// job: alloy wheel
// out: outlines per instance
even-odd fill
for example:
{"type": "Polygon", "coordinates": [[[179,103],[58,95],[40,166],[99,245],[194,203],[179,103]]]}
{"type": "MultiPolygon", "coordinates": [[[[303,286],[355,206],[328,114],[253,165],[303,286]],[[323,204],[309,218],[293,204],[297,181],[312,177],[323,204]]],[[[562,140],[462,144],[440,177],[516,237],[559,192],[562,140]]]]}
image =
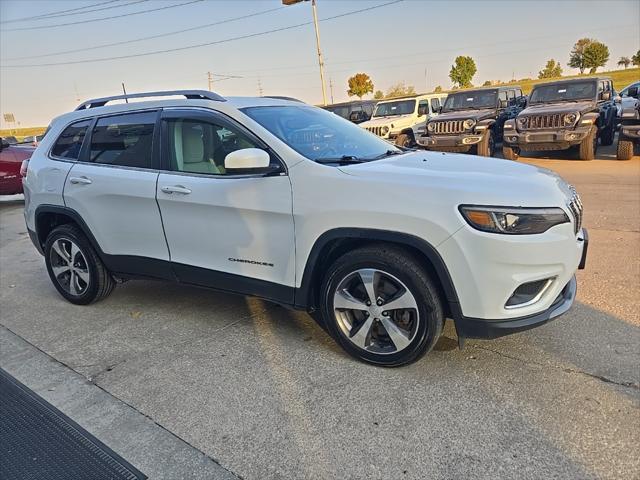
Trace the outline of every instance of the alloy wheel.
{"type": "Polygon", "coordinates": [[[417,333],[420,321],[420,317],[415,297],[402,281],[387,272],[376,269],[360,269],[349,274],[339,283],[334,295],[333,306],[336,321],[342,334],[356,346],[368,352],[379,354],[392,354],[400,352],[410,345],[417,333]]]}
{"type": "Polygon", "coordinates": [[[51,269],[56,280],[61,287],[69,294],[75,296],[79,296],[86,292],[90,282],[90,274],[87,261],[84,254],[75,242],[67,238],[58,238],[52,245],[49,256],[51,269]]]}

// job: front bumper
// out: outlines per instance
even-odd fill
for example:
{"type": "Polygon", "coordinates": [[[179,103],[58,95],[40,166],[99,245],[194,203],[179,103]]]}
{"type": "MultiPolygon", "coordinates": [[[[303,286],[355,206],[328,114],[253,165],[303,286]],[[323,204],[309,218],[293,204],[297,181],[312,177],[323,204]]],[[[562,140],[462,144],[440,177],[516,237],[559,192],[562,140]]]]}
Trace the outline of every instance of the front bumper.
{"type": "Polygon", "coordinates": [[[640,141],[640,124],[636,125],[626,125],[622,124],[620,132],[620,135],[626,137],[635,141],[640,141]]]}
{"type": "Polygon", "coordinates": [[[525,131],[521,132],[505,129],[503,139],[503,143],[510,147],[516,147],[525,150],[558,150],[567,149],[572,146],[579,145],[590,132],[593,127],[589,126],[587,127],[578,127],[571,129],[525,131]]]}
{"type": "Polygon", "coordinates": [[[544,324],[560,316],[568,311],[572,306],[575,300],[577,288],[576,276],[573,276],[553,302],[550,307],[543,311],[532,315],[505,320],[491,320],[476,318],[461,317],[454,320],[457,333],[459,337],[466,338],[492,339],[534,328],[544,324]]]}
{"type": "Polygon", "coordinates": [[[482,134],[470,133],[462,133],[464,134],[452,135],[438,135],[434,136],[426,135],[422,135],[417,138],[417,143],[421,146],[429,150],[444,151],[468,151],[472,146],[477,144],[482,140],[483,136],[482,134]]]}

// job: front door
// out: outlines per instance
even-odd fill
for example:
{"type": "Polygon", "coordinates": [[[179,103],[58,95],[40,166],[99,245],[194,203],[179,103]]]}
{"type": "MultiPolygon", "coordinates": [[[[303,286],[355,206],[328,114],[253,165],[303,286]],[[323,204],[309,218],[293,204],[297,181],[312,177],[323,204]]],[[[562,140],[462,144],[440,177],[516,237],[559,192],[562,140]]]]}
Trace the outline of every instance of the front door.
{"type": "Polygon", "coordinates": [[[245,148],[260,148],[268,151],[268,147],[244,128],[221,114],[194,109],[164,111],[162,117],[163,172],[158,178],[157,195],[173,268],[180,281],[250,294],[285,302],[293,302],[294,274],[294,233],[291,186],[283,164],[270,152],[273,162],[281,166],[279,172],[233,172],[225,170],[224,159],[229,152],[245,148]]]}

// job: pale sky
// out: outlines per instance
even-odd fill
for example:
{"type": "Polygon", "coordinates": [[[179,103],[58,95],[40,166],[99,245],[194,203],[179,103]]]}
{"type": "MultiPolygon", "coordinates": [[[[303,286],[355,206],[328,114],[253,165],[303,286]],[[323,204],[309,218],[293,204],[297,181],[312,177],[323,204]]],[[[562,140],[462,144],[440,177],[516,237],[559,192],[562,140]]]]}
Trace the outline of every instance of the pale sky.
{"type": "MultiPolygon", "coordinates": [[[[13,113],[22,126],[46,126],[52,118],[73,109],[84,99],[121,93],[121,82],[125,82],[128,93],[167,89],[207,89],[207,70],[215,74],[214,90],[224,95],[258,95],[260,85],[264,95],[290,95],[318,105],[322,100],[313,24],[237,40],[229,39],[297,25],[312,20],[311,2],[281,8],[281,0],[164,0],[59,0],[0,0],[0,112],[13,113]],[[222,43],[138,57],[62,65],[18,67],[20,66],[83,61],[138,54],[222,41],[222,43]],[[127,41],[151,36],[158,38],[56,55],[61,52],[127,41]],[[194,29],[200,26],[274,9],[270,12],[235,21],[194,29]],[[178,5],[164,10],[103,20],[107,17],[178,5]],[[62,12],[44,19],[36,16],[53,12],[62,12]],[[71,11],[83,7],[94,12],[71,11]],[[170,35],[166,34],[186,29],[194,30],[170,35]],[[231,75],[240,78],[225,78],[216,75],[231,75]]],[[[406,0],[375,9],[394,0],[318,0],[321,44],[326,66],[327,97],[332,100],[328,80],[332,81],[334,102],[347,100],[347,78],[360,71],[370,75],[377,89],[385,90],[401,80],[421,91],[430,91],[437,85],[450,88],[449,69],[456,55],[471,55],[479,68],[473,80],[477,86],[488,80],[534,77],[550,57],[560,61],[566,74],[577,73],[566,65],[572,45],[579,38],[587,36],[603,41],[610,49],[609,69],[615,69],[619,56],[632,56],[640,47],[640,0],[600,1],[515,1],[448,1],[406,0]],[[363,11],[333,19],[326,18],[359,10],[363,11]]],[[[9,127],[2,119],[0,128],[9,127]]]]}

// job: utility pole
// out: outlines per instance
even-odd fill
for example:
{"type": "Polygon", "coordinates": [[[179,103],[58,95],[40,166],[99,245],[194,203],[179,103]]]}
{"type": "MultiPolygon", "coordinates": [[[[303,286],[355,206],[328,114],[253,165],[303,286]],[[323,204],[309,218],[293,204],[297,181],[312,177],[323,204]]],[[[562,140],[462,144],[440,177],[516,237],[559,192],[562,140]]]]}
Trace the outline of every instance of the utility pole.
{"type": "Polygon", "coordinates": [[[208,90],[211,91],[212,91],[213,85],[213,77],[211,72],[209,71],[207,72],[208,82],[208,90]]]}
{"type": "Polygon", "coordinates": [[[334,103],[333,88],[332,78],[330,78],[329,83],[330,87],[331,103],[332,104],[334,103]]]}
{"type": "MultiPolygon", "coordinates": [[[[323,104],[327,105],[326,91],[324,75],[324,63],[321,51],[320,44],[320,39],[317,15],[317,9],[316,0],[311,0],[313,17],[314,25],[315,29],[317,50],[320,73],[321,84],[322,88],[323,104]]],[[[293,5],[307,0],[282,0],[282,4],[286,6],[293,5]]]]}
{"type": "Polygon", "coordinates": [[[257,81],[258,85],[258,92],[260,97],[264,96],[263,95],[263,89],[261,84],[261,80],[259,76],[257,81]]]}

